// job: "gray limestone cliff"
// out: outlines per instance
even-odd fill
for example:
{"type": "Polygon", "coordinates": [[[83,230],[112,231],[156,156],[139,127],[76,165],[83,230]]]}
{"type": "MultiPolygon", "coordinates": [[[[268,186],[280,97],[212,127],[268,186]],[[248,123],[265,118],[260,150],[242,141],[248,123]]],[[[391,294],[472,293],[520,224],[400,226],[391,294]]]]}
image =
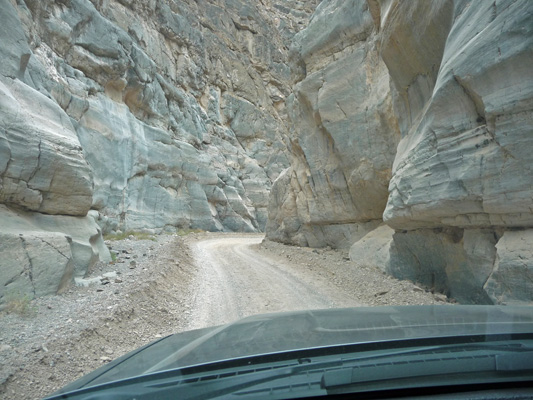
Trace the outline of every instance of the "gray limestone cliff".
{"type": "Polygon", "coordinates": [[[287,42],[304,27],[317,2],[292,0],[288,2],[225,0],[196,1],[66,0],[0,0],[0,271],[0,304],[8,293],[35,296],[55,293],[69,286],[74,277],[86,274],[97,260],[110,261],[110,255],[102,240],[102,233],[135,230],[158,232],[192,228],[214,231],[263,231],[266,223],[268,196],[272,183],[289,164],[286,142],[285,100],[290,94],[287,42]]]}
{"type": "Polygon", "coordinates": [[[437,0],[433,1],[357,0],[321,2],[308,27],[294,37],[291,52],[294,92],[287,101],[293,128],[290,135],[291,167],[276,180],[270,196],[267,238],[289,243],[314,246],[350,247],[351,259],[376,265],[397,277],[412,280],[466,303],[527,303],[533,301],[533,151],[533,1],[501,1],[437,0]]]}

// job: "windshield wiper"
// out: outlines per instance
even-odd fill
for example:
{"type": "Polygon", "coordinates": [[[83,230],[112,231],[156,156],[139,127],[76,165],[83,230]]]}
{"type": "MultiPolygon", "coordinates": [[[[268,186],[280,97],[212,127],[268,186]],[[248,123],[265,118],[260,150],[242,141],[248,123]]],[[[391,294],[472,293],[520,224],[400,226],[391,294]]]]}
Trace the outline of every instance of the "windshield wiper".
{"type": "Polygon", "coordinates": [[[352,392],[367,392],[418,387],[461,385],[480,383],[532,381],[533,377],[533,349],[521,342],[515,343],[494,342],[456,345],[428,346],[383,352],[357,352],[296,359],[262,364],[224,368],[192,374],[187,373],[187,368],[165,371],[81,390],[61,398],[80,399],[105,399],[105,388],[109,387],[114,399],[124,399],[134,397],[139,400],[153,398],[163,399],[175,397],[178,392],[181,399],[207,399],[234,394],[240,399],[254,398],[265,396],[282,398],[290,392],[291,397],[316,396],[352,392]]]}
{"type": "MultiPolygon", "coordinates": [[[[359,360],[353,365],[351,360],[341,368],[324,372],[321,383],[324,388],[329,389],[341,386],[360,386],[371,387],[375,382],[387,380],[387,385],[413,386],[412,380],[416,380],[417,384],[423,387],[426,383],[434,386],[436,381],[447,384],[456,384],[469,383],[473,373],[476,379],[487,373],[494,377],[500,373],[511,373],[515,376],[522,372],[529,372],[530,378],[533,371],[533,349],[525,347],[476,345],[446,347],[443,349],[435,348],[398,354],[393,357],[380,357],[376,360],[368,359],[363,361],[359,360]],[[406,384],[400,384],[403,379],[406,384]]],[[[506,378],[512,375],[504,374],[506,378]]]]}

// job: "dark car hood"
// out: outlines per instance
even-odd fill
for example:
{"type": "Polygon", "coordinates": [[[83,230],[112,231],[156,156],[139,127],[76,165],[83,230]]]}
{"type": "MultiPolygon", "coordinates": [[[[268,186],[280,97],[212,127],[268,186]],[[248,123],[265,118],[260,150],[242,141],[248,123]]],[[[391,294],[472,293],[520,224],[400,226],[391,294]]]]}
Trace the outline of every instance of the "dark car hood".
{"type": "Polygon", "coordinates": [[[368,307],[320,310],[267,314],[248,317],[227,325],[175,334],[151,343],[112,362],[64,388],[60,393],[81,388],[155,372],[233,359],[306,349],[356,344],[389,342],[410,339],[444,338],[466,336],[484,336],[529,333],[533,332],[533,307],[485,306],[399,306],[395,307],[368,307]]]}

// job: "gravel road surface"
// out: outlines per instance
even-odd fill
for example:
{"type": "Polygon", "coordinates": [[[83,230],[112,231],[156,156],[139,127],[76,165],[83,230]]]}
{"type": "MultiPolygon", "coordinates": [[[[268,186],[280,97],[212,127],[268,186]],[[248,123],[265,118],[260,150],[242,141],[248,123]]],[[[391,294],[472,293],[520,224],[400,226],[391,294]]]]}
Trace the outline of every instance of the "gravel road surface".
{"type": "Polygon", "coordinates": [[[264,256],[260,256],[255,248],[263,241],[262,235],[253,237],[237,237],[210,239],[195,243],[192,248],[193,254],[198,270],[197,289],[195,293],[194,304],[195,317],[190,327],[192,329],[227,323],[254,314],[271,312],[356,306],[360,305],[348,291],[333,291],[326,287],[312,274],[306,273],[302,274],[292,268],[288,259],[281,263],[264,256]]]}

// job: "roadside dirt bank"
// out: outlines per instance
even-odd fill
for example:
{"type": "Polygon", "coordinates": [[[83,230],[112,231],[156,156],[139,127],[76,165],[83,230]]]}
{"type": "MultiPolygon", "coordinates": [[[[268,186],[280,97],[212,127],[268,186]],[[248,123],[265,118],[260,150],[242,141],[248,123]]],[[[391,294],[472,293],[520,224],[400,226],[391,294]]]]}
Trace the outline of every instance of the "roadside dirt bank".
{"type": "Polygon", "coordinates": [[[45,297],[24,304],[23,314],[0,313],[0,399],[40,399],[107,362],[153,340],[176,332],[229,322],[248,315],[269,312],[316,308],[346,307],[363,305],[440,304],[447,302],[444,296],[431,294],[406,281],[399,281],[382,274],[377,268],[359,267],[342,251],[293,247],[267,241],[260,235],[202,233],[185,236],[161,235],[149,240],[138,240],[133,237],[124,240],[105,242],[117,255],[114,263],[97,265],[84,282],[90,286],[74,286],[61,295],[45,297]]]}

